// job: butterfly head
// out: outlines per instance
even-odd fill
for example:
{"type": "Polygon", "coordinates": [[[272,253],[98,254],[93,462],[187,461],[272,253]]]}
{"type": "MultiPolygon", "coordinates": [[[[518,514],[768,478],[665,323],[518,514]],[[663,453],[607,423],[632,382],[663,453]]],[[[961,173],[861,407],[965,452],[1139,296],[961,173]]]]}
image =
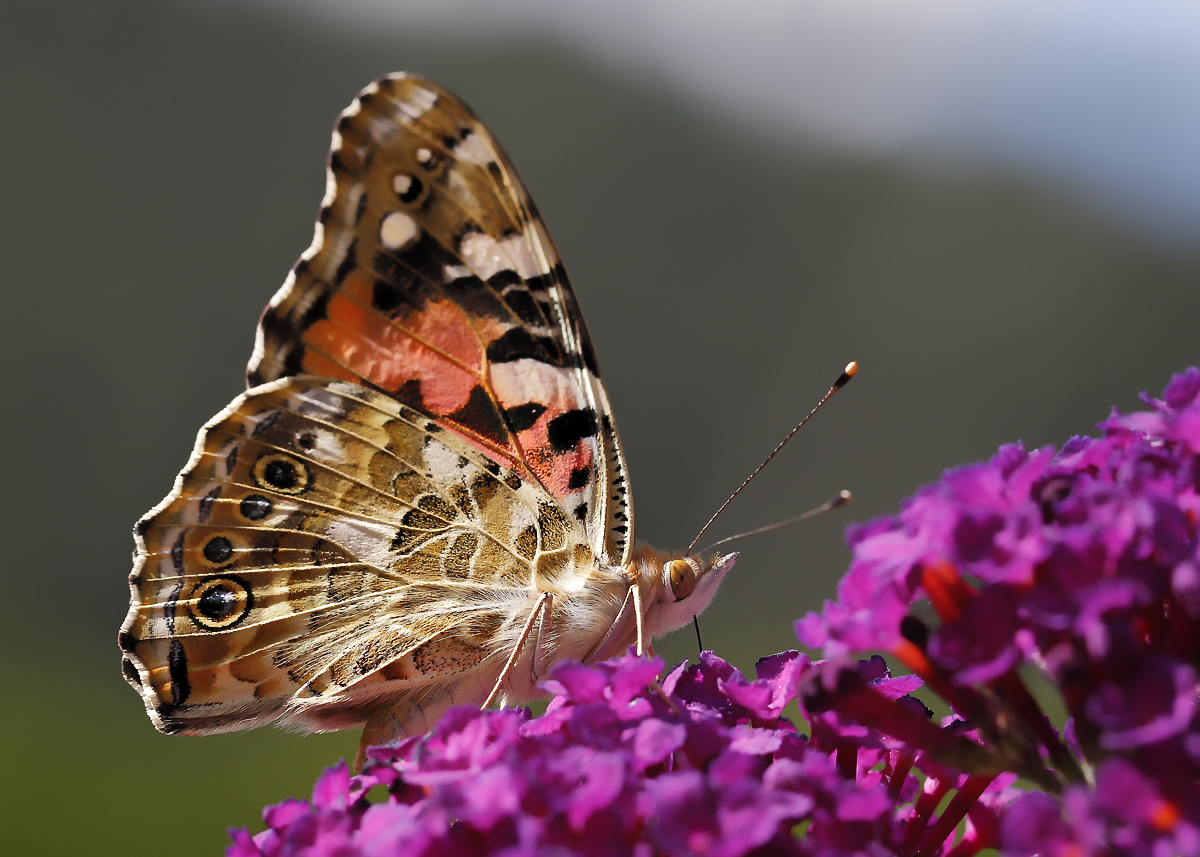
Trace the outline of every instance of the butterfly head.
{"type": "Polygon", "coordinates": [[[738,557],[737,552],[724,555],[713,555],[705,557],[678,556],[666,557],[647,557],[642,560],[640,569],[644,590],[651,589],[655,594],[648,599],[650,604],[647,614],[647,628],[652,638],[682,627],[703,611],[713,599],[721,582],[738,557]]]}

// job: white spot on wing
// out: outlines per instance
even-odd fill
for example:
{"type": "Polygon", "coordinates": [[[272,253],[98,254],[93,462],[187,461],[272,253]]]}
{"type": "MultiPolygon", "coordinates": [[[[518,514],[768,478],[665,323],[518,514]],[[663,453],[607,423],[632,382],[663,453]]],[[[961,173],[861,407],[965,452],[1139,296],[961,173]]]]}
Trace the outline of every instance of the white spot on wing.
{"type": "Polygon", "coordinates": [[[412,177],[405,174],[396,174],[393,179],[393,186],[396,193],[400,195],[406,194],[412,185],[412,177]]]}
{"type": "Polygon", "coordinates": [[[420,148],[415,153],[418,163],[423,167],[427,169],[431,168],[434,164],[434,156],[430,149],[426,148],[420,148]]]}
{"type": "Polygon", "coordinates": [[[518,274],[525,279],[529,279],[538,275],[548,273],[549,269],[538,265],[530,251],[529,246],[524,238],[518,235],[510,235],[501,240],[500,246],[504,252],[513,263],[518,274]]]}
{"type": "Polygon", "coordinates": [[[344,448],[333,433],[325,431],[318,431],[314,432],[303,432],[302,434],[313,435],[312,439],[315,443],[311,447],[304,450],[304,454],[316,461],[328,463],[343,463],[347,460],[344,448]]]}
{"type": "Polygon", "coordinates": [[[416,115],[421,115],[434,107],[437,101],[437,95],[432,91],[417,87],[414,87],[409,94],[411,99],[414,104],[421,112],[416,115]]]}
{"type": "Polygon", "coordinates": [[[455,154],[461,161],[482,166],[498,160],[496,153],[483,134],[472,131],[455,148],[455,154]]]}
{"type": "Polygon", "coordinates": [[[383,219],[380,228],[380,240],[383,247],[392,251],[398,251],[412,243],[419,233],[419,229],[414,219],[405,213],[396,211],[389,214],[383,219]]]}
{"type": "Polygon", "coordinates": [[[524,241],[524,246],[533,249],[528,250],[533,268],[540,274],[549,274],[557,260],[550,249],[552,245],[548,234],[540,221],[535,220],[526,225],[524,241]]]}
{"type": "Polygon", "coordinates": [[[513,270],[513,261],[494,238],[483,233],[473,232],[463,238],[459,246],[459,255],[469,268],[481,279],[487,280],[500,270],[513,270]]]}
{"type": "Polygon", "coordinates": [[[461,478],[458,463],[460,457],[459,453],[440,443],[435,442],[426,446],[424,450],[425,461],[435,482],[442,484],[451,484],[461,478]]]}

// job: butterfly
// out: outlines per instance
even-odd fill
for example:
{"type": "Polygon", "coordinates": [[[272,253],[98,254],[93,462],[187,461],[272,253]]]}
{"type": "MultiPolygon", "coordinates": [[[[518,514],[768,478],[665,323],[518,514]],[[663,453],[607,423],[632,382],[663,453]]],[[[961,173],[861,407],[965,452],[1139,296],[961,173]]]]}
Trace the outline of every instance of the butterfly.
{"type": "Polygon", "coordinates": [[[201,429],[190,459],[167,496],[136,525],[130,608],[119,635],[125,678],[139,691],[154,725],[164,733],[207,735],[275,722],[307,732],[364,727],[361,749],[427,731],[452,705],[516,704],[539,697],[538,680],[560,659],[596,662],[684,625],[707,606],[737,555],[697,557],[661,552],[636,542],[626,460],[584,320],[553,243],[527,191],[492,135],[460,100],[423,78],[401,72],[381,78],[363,90],[337,120],[315,236],[261,316],[245,391],[201,429]]]}

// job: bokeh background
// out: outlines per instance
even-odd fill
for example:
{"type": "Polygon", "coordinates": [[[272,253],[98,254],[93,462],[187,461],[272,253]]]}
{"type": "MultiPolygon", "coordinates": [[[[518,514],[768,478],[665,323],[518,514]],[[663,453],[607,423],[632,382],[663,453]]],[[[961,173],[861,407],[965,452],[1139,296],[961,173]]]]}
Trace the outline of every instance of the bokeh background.
{"type": "MultiPolygon", "coordinates": [[[[795,646],[792,621],[830,596],[845,565],[844,525],[896,510],[900,499],[953,464],[985,458],[1002,442],[1062,443],[1196,360],[1200,299],[1200,13],[1191,4],[912,0],[555,3],[545,2],[318,0],[48,0],[8,5],[0,15],[0,261],[3,267],[5,601],[0,824],[7,853],[214,854],[224,846],[226,826],[256,825],[262,805],[305,792],[320,769],[354,750],[356,735],[295,737],[270,730],[208,739],[157,735],[120,675],[115,635],[126,608],[131,524],[168,491],[200,425],[239,391],[257,316],[311,236],[333,118],[372,77],[401,68],[420,72],[459,93],[488,122],[525,177],[554,233],[589,319],[631,464],[640,537],[679,548],[852,359],[861,363],[859,376],[727,513],[714,538],[790,516],[850,487],[857,500],[849,509],[744,543],[742,559],[702,622],[706,644],[747,671],[759,656],[795,646]]],[[[690,631],[661,644],[669,661],[696,656],[690,631]]]]}

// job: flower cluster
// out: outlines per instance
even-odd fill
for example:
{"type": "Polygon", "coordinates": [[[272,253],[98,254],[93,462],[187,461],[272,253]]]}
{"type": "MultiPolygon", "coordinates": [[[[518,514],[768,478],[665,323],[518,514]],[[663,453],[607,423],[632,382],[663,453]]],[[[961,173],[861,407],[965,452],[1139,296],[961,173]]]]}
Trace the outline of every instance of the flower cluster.
{"type": "Polygon", "coordinates": [[[1019,773],[1043,789],[1021,798],[1003,817],[1005,851],[1015,854],[1200,853],[1200,720],[1197,716],[1197,667],[1200,660],[1200,400],[1200,372],[1194,368],[1172,378],[1161,399],[1145,399],[1151,410],[1111,417],[1101,424],[1101,438],[1073,438],[1060,450],[1005,446],[988,462],[954,469],[907,501],[899,515],[852,528],[847,536],[855,556],[835,601],[796,624],[801,640],[834,655],[866,649],[888,652],[916,672],[980,733],[996,764],[1019,773]],[[1070,720],[1062,735],[1052,728],[1024,680],[1027,669],[1039,669],[1056,684],[1070,720]]]}
{"type": "Polygon", "coordinates": [[[544,688],[555,697],[540,718],[521,711],[454,710],[428,735],[371,750],[363,773],[352,776],[343,763],[325,772],[308,801],[291,800],[266,809],[264,832],[234,831],[230,855],[659,855],[884,855],[968,857],[990,847],[1011,855],[1200,855],[1200,719],[1197,715],[1200,633],[1200,370],[1188,369],[1143,411],[1106,419],[1099,438],[1073,438],[1059,450],[1005,446],[988,462],[957,468],[908,499],[899,514],[849,528],[853,561],[835,600],[796,623],[800,640],[827,655],[816,665],[795,651],[762,659],[752,681],[709,652],[660,679],[662,662],[630,656],[598,665],[558,664],[544,688]],[[1027,681],[1036,673],[1056,691],[1067,721],[1055,729],[1027,681]],[[924,683],[955,712],[938,724],[911,692],[924,683]],[[893,679],[882,658],[852,659],[869,651],[882,652],[916,674],[893,679]],[[794,699],[808,723],[806,737],[782,713],[794,699]]]}
{"type": "MultiPolygon", "coordinates": [[[[896,743],[869,728],[836,723],[830,714],[812,740],[800,734],[781,713],[807,678],[817,675],[807,657],[791,652],[760,660],[757,680],[748,680],[727,663],[705,652],[698,665],[678,667],[658,683],[662,661],[631,656],[590,667],[568,662],[557,667],[546,687],[556,694],[545,714],[533,719],[524,711],[453,710],[427,735],[371,750],[362,774],[352,776],[344,763],[325,771],[308,801],[290,800],[265,810],[266,830],[254,836],[235,830],[230,856],[390,854],[419,855],[543,854],[646,855],[843,854],[870,848],[881,854],[897,854],[928,838],[932,813],[942,797],[970,778],[937,768],[938,789],[923,793],[914,755],[895,749],[896,743]]],[[[890,679],[878,658],[853,670],[864,682],[894,698],[919,684],[919,679],[890,679]]],[[[997,817],[980,802],[971,818],[984,818],[981,846],[993,843],[997,817]]],[[[965,806],[938,829],[944,838],[971,807],[965,806]]]]}

